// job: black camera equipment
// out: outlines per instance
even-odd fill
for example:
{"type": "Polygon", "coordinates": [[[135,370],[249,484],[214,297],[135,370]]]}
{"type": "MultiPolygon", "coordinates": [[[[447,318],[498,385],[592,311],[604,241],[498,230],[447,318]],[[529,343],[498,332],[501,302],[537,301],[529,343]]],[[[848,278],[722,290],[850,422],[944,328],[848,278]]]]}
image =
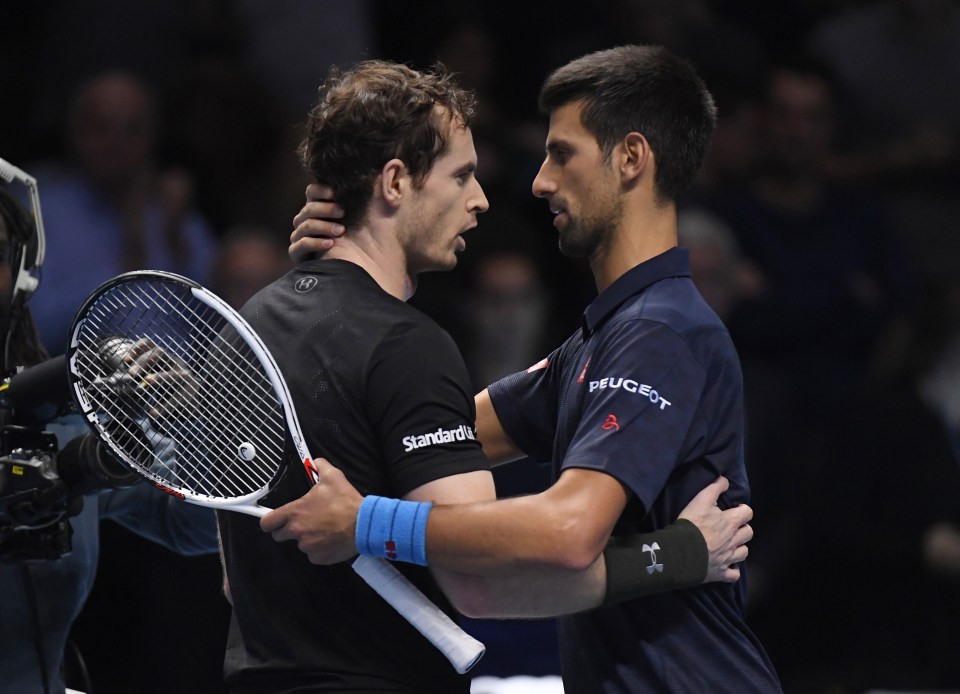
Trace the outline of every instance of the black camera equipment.
{"type": "Polygon", "coordinates": [[[43,429],[49,421],[71,409],[67,368],[62,356],[15,374],[0,387],[0,562],[56,560],[72,550],[72,529],[67,519],[83,510],[83,496],[105,489],[129,486],[140,480],[139,476],[114,459],[92,433],[76,437],[59,450],[55,435],[43,429]]]}

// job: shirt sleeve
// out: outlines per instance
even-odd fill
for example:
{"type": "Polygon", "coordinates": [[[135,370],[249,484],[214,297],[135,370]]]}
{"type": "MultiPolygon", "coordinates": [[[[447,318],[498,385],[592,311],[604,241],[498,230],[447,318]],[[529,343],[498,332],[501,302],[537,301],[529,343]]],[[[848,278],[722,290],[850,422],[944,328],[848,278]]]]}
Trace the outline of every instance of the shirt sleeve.
{"type": "Polygon", "coordinates": [[[705,370],[693,355],[683,337],[663,324],[633,319],[614,329],[595,347],[585,377],[585,386],[579,422],[562,464],[563,468],[575,467],[602,471],[618,479],[635,494],[644,511],[649,510],[681,459],[681,452],[699,406],[705,383],[705,370]]]}
{"type": "Polygon", "coordinates": [[[392,330],[378,346],[371,359],[364,401],[371,421],[378,434],[391,486],[401,496],[426,483],[443,477],[479,470],[489,470],[489,465],[476,438],[474,397],[464,362],[450,336],[435,324],[423,322],[416,324],[405,323],[392,330]]]}
{"type": "Polygon", "coordinates": [[[524,371],[507,376],[487,387],[491,401],[504,430],[525,455],[541,463],[551,462],[553,454],[553,443],[556,430],[561,348],[556,350],[543,360],[524,371]]]}

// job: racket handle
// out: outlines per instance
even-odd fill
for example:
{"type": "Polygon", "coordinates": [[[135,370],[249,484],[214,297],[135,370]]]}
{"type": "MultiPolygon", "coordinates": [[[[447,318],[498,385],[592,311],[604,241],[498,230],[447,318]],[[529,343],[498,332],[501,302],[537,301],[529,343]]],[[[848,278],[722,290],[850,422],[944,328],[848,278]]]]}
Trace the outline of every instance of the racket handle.
{"type": "Polygon", "coordinates": [[[351,566],[357,574],[404,617],[426,638],[446,656],[458,673],[463,674],[470,670],[481,658],[485,652],[485,645],[463,631],[450,617],[434,604],[402,574],[386,560],[361,554],[351,566]]]}

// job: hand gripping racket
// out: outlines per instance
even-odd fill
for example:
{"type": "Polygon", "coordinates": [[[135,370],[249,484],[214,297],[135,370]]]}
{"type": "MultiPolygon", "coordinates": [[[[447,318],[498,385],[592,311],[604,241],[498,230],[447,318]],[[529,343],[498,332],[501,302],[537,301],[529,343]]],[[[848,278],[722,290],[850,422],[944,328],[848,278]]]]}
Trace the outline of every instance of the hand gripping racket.
{"type": "MultiPolygon", "coordinates": [[[[287,386],[267,348],[246,321],[218,296],[185,277],[158,271],[140,271],[123,274],[101,285],[84,303],[73,322],[67,356],[73,395],[93,430],[118,458],[166,492],[191,503],[263,517],[270,509],[256,503],[272,489],[283,473],[288,440],[292,443],[313,484],[318,478],[301,431],[287,386]],[[132,372],[123,356],[140,355],[132,372]]],[[[361,555],[352,565],[355,571],[444,654],[460,674],[467,671],[484,655],[484,645],[464,632],[386,560],[361,555]]]]}

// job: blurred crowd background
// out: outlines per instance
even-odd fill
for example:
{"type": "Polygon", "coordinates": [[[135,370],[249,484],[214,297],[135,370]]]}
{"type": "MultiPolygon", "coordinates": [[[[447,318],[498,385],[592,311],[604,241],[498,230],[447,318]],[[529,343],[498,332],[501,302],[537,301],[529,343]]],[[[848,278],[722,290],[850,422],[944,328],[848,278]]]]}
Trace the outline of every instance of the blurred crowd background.
{"type": "MultiPolygon", "coordinates": [[[[731,331],[742,360],[746,385],[747,451],[756,514],[749,566],[750,622],[769,652],[788,692],[861,692],[872,688],[960,690],[960,29],[960,4],[954,0],[607,0],[597,3],[567,0],[378,3],[371,0],[50,0],[40,3],[4,3],[0,22],[0,156],[38,177],[49,252],[32,308],[51,354],[62,352],[70,319],[84,297],[100,282],[127,269],[162,266],[205,282],[235,305],[289,267],[284,248],[307,181],[294,153],[306,114],[329,66],[383,57],[424,68],[440,59],[481,96],[474,132],[480,160],[478,176],[491,202],[455,272],[425,277],[414,301],[458,340],[477,388],[533,363],[572,331],[595,292],[587,266],[560,256],[546,203],[531,197],[530,185],[542,159],[547,122],[536,112],[537,87],[550,70],[587,52],[626,43],[658,43],[693,61],[717,99],[720,124],[695,188],[681,201],[680,241],[690,249],[695,281],[731,331]]],[[[227,615],[216,557],[185,559],[105,525],[98,585],[73,633],[98,692],[218,692],[227,615]],[[185,619],[165,606],[185,602],[200,620],[185,619]]],[[[551,622],[471,623],[469,628],[489,645],[478,675],[551,674],[557,669],[551,622]]],[[[498,471],[504,495],[537,490],[547,474],[498,471]]]]}

